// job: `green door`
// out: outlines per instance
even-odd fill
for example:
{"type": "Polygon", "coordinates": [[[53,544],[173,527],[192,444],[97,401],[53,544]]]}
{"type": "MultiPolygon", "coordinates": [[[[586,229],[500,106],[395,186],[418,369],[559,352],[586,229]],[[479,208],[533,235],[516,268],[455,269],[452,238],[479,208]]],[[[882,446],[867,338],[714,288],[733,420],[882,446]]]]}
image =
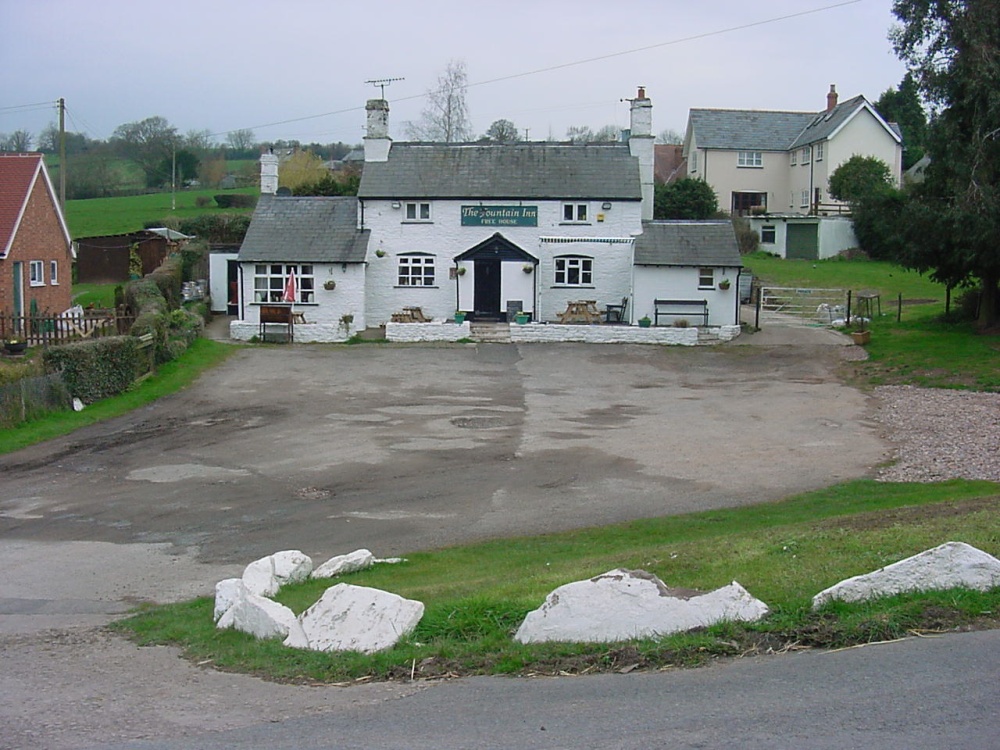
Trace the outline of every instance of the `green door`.
{"type": "Polygon", "coordinates": [[[790,259],[818,260],[818,223],[789,223],[787,227],[786,249],[785,258],[790,259]]]}
{"type": "Polygon", "coordinates": [[[23,262],[15,261],[12,266],[13,270],[13,313],[14,317],[19,317],[23,316],[23,285],[22,270],[23,262]]]}

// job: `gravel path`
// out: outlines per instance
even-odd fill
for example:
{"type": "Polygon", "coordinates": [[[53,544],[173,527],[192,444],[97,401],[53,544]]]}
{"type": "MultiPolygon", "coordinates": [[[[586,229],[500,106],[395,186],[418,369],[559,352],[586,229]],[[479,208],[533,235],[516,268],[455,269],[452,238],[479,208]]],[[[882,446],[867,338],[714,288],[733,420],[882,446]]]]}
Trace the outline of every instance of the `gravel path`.
{"type": "Polygon", "coordinates": [[[885,437],[897,447],[897,462],[878,471],[877,479],[881,481],[908,482],[930,482],[958,478],[1000,482],[1000,394],[919,388],[912,386],[884,386],[874,390],[879,403],[877,416],[884,429],[885,437]]]}

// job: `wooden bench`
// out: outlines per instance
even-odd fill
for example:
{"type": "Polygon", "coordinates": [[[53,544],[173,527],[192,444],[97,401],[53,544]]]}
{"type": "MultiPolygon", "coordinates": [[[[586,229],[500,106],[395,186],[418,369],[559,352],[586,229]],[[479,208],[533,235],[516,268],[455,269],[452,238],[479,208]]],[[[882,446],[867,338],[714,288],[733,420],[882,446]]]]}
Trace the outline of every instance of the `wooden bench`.
{"type": "Polygon", "coordinates": [[[282,325],[286,326],[286,339],[289,343],[293,341],[294,333],[294,316],[291,305],[261,305],[259,312],[259,336],[262,342],[266,340],[267,325],[271,324],[276,325],[282,325]]]}
{"type": "Polygon", "coordinates": [[[683,316],[700,318],[707,327],[709,315],[707,299],[696,300],[686,299],[654,299],[654,324],[659,326],[661,317],[670,317],[683,316]]]}

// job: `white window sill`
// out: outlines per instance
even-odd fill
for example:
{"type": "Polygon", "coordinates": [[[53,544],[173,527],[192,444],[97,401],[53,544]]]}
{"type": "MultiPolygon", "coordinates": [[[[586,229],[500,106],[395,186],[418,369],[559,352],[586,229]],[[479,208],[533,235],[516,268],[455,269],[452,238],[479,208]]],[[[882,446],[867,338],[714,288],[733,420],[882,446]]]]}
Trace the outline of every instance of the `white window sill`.
{"type": "Polygon", "coordinates": [[[591,226],[593,222],[585,221],[564,221],[559,224],[561,226],[591,226]]]}
{"type": "Polygon", "coordinates": [[[764,169],[763,165],[737,165],[738,170],[739,169],[764,169]]]}
{"type": "Polygon", "coordinates": [[[34,282],[29,282],[29,286],[32,287],[44,287],[46,283],[42,282],[36,282],[32,281],[34,282]]]}
{"type": "Polygon", "coordinates": [[[593,289],[597,288],[593,285],[580,285],[567,284],[563,285],[554,285],[549,288],[553,289],[593,289]]]}
{"type": "Polygon", "coordinates": [[[267,302],[253,301],[248,303],[252,306],[273,305],[282,305],[305,306],[319,306],[319,303],[315,302],[296,302],[292,303],[286,302],[267,302]]]}
{"type": "Polygon", "coordinates": [[[420,289],[437,289],[441,287],[434,285],[398,285],[398,284],[393,287],[399,289],[405,289],[409,290],[420,289]]]}
{"type": "Polygon", "coordinates": [[[433,220],[427,219],[405,219],[400,222],[403,224],[434,224],[433,220]]]}

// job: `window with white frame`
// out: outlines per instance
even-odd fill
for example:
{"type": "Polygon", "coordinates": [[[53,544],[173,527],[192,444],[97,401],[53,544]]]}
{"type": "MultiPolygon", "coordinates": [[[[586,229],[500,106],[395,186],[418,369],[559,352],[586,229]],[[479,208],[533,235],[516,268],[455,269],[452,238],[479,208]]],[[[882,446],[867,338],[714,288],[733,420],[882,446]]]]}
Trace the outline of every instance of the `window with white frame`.
{"type": "Polygon", "coordinates": [[[752,168],[760,168],[763,166],[762,161],[762,151],[739,151],[738,154],[737,166],[743,168],[743,167],[752,168]]]}
{"type": "Polygon", "coordinates": [[[50,260],[50,278],[49,283],[52,285],[58,285],[58,261],[54,260],[50,260]]]}
{"type": "Polygon", "coordinates": [[[435,286],[435,257],[427,254],[406,254],[398,256],[398,286],[435,286]]]}
{"type": "Polygon", "coordinates": [[[293,302],[306,304],[315,302],[315,278],[313,264],[254,264],[254,303],[280,303],[284,300],[286,289],[290,291],[294,285],[293,302]]]}
{"type": "Polygon", "coordinates": [[[44,265],[42,260],[34,260],[29,262],[29,284],[32,286],[42,286],[45,284],[44,277],[44,265]]]}
{"type": "Polygon", "coordinates": [[[712,289],[715,285],[714,277],[716,269],[708,267],[699,267],[698,288],[701,289],[712,289]]]}
{"type": "Polygon", "coordinates": [[[431,221],[431,204],[428,202],[421,202],[415,201],[405,203],[405,221],[412,222],[427,222],[431,221]]]}
{"type": "Polygon", "coordinates": [[[790,165],[794,167],[797,163],[797,151],[793,150],[790,154],[790,165]]]}
{"type": "Polygon", "coordinates": [[[800,154],[800,162],[802,165],[806,165],[810,163],[811,157],[811,146],[806,146],[801,149],[800,154]]]}
{"type": "Polygon", "coordinates": [[[822,161],[824,156],[824,143],[817,143],[815,146],[815,161],[822,161]]]}
{"type": "Polygon", "coordinates": [[[689,172],[698,172],[698,154],[697,150],[691,152],[690,157],[690,165],[689,172]]]}
{"type": "Polygon", "coordinates": [[[565,203],[563,206],[563,222],[576,222],[578,223],[587,222],[588,218],[588,204],[584,203],[565,203]]]}
{"type": "Polygon", "coordinates": [[[555,258],[555,284],[561,286],[590,286],[593,282],[593,259],[585,256],[561,256],[555,258]]]}
{"type": "Polygon", "coordinates": [[[776,244],[776,225],[763,225],[761,228],[761,244],[776,244]]]}
{"type": "Polygon", "coordinates": [[[800,207],[809,207],[809,190],[804,188],[801,192],[800,207]]]}

